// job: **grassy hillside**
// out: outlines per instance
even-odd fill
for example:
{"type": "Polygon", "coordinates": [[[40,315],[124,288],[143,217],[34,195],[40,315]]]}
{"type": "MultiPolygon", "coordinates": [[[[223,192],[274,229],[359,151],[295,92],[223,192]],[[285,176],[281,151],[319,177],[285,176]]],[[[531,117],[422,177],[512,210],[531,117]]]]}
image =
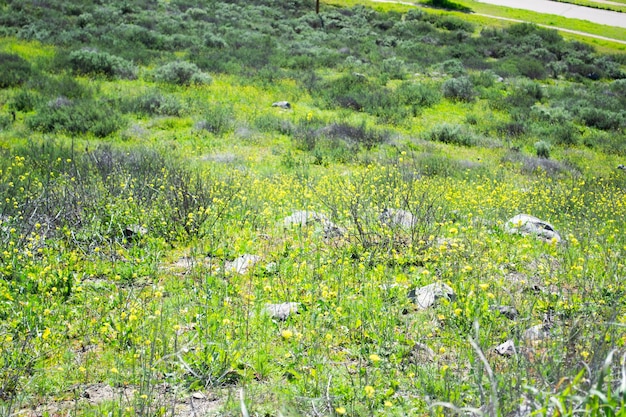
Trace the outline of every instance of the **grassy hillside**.
{"type": "Polygon", "coordinates": [[[611,415],[624,408],[625,282],[626,171],[616,168],[626,161],[626,60],[619,50],[600,55],[587,43],[564,40],[557,32],[525,24],[488,27],[454,13],[395,6],[323,6],[318,16],[311,2],[235,1],[3,1],[0,7],[0,415],[277,415],[452,415],[466,411],[479,415],[611,415]],[[529,234],[513,217],[524,212],[549,223],[529,234]],[[431,283],[446,294],[425,292],[431,283]]]}

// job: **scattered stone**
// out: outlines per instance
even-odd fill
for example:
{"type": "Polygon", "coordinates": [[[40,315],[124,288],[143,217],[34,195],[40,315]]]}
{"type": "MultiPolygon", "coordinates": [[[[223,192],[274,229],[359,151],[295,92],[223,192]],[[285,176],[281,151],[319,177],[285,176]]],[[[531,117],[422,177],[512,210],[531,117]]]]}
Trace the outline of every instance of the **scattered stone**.
{"type": "Polygon", "coordinates": [[[195,392],[191,394],[191,397],[194,399],[203,400],[201,399],[206,399],[206,397],[203,393],[199,392],[195,392]]]}
{"type": "Polygon", "coordinates": [[[321,224],[323,228],[324,236],[327,239],[345,236],[346,230],[343,228],[330,221],[326,215],[312,211],[297,211],[283,219],[284,226],[288,227],[296,225],[302,227],[314,224],[321,224]]]}
{"type": "Polygon", "coordinates": [[[435,304],[435,302],[441,298],[445,298],[449,300],[455,300],[455,294],[453,289],[444,283],[433,283],[420,288],[409,291],[408,297],[421,309],[426,309],[435,304]]]}
{"type": "Polygon", "coordinates": [[[286,303],[274,304],[268,304],[264,307],[263,311],[272,318],[283,321],[287,319],[291,314],[297,314],[299,307],[299,303],[293,302],[284,302],[286,303]]]}
{"type": "Polygon", "coordinates": [[[135,241],[139,239],[143,236],[147,234],[147,230],[145,227],[138,225],[129,225],[122,232],[127,241],[132,242],[130,241],[135,241]]]}
{"type": "Polygon", "coordinates": [[[551,224],[532,216],[525,214],[519,214],[508,220],[505,226],[505,232],[512,234],[518,233],[524,235],[532,234],[547,241],[550,241],[554,239],[558,242],[561,242],[561,237],[551,224]]]}
{"type": "Polygon", "coordinates": [[[412,363],[416,364],[420,364],[433,361],[435,357],[435,353],[430,347],[423,343],[417,342],[413,347],[409,353],[409,359],[412,363]]]}
{"type": "Polygon", "coordinates": [[[269,274],[273,274],[277,272],[278,272],[278,263],[276,262],[270,262],[265,265],[265,271],[269,274]]]}
{"type": "Polygon", "coordinates": [[[511,306],[491,306],[490,309],[496,311],[497,311],[502,315],[511,320],[515,320],[518,317],[519,313],[517,309],[511,306]]]}
{"type": "Polygon", "coordinates": [[[507,340],[507,341],[499,345],[494,348],[495,352],[502,356],[508,357],[512,356],[516,354],[516,351],[514,343],[512,340],[507,340]]]}
{"type": "Polygon", "coordinates": [[[260,260],[260,256],[247,254],[244,254],[232,261],[227,261],[225,264],[225,271],[228,272],[240,274],[245,274],[251,268],[260,260]]]}
{"type": "Polygon", "coordinates": [[[413,214],[405,210],[399,209],[389,208],[385,208],[379,217],[379,219],[382,223],[387,225],[391,227],[400,227],[406,229],[410,229],[417,224],[417,220],[413,214]]]}
{"type": "Polygon", "coordinates": [[[287,101],[280,101],[272,103],[272,107],[277,107],[288,110],[289,109],[291,109],[291,104],[287,101]]]}
{"type": "Polygon", "coordinates": [[[286,227],[297,225],[302,227],[313,224],[313,223],[328,222],[329,220],[326,215],[312,211],[297,211],[288,216],[284,218],[283,222],[286,227]]]}
{"type": "Polygon", "coordinates": [[[626,166],[622,164],[619,164],[617,167],[617,169],[624,170],[626,171],[626,166]]]}
{"type": "Polygon", "coordinates": [[[87,399],[92,403],[99,403],[110,400],[114,399],[117,393],[114,388],[109,385],[105,383],[98,383],[87,386],[84,390],[82,396],[87,399]]]}
{"type": "Polygon", "coordinates": [[[544,324],[539,324],[534,326],[533,326],[526,330],[523,335],[523,339],[526,341],[536,341],[546,339],[549,335],[548,330],[544,324]]]}

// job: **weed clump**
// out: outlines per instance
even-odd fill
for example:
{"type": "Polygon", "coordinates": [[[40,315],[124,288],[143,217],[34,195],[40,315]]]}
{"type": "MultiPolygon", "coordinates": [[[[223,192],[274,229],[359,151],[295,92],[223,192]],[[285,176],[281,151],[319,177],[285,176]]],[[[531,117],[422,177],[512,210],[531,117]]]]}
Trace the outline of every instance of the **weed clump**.
{"type": "Polygon", "coordinates": [[[475,96],[474,88],[472,82],[469,77],[463,76],[456,78],[452,78],[445,81],[442,86],[443,95],[447,98],[458,101],[470,102],[474,100],[475,96]]]}
{"type": "Polygon", "coordinates": [[[201,71],[196,64],[185,61],[175,61],[163,65],[154,70],[153,75],[154,79],[160,82],[185,86],[196,84],[200,85],[203,84],[207,85],[212,83],[212,78],[207,74],[201,71]]]}
{"type": "Polygon", "coordinates": [[[443,123],[436,126],[426,135],[429,140],[448,144],[452,144],[462,146],[473,146],[477,144],[477,141],[473,134],[460,125],[455,125],[447,123],[443,123]]]}
{"type": "Polygon", "coordinates": [[[90,133],[97,137],[103,138],[119,130],[124,124],[124,119],[110,106],[104,102],[85,99],[71,100],[63,96],[60,96],[37,109],[37,113],[26,120],[28,128],[46,133],[62,133],[74,136],[81,134],[90,133]]]}
{"type": "Polygon", "coordinates": [[[21,85],[28,80],[32,72],[31,64],[25,59],[18,55],[4,52],[0,52],[0,88],[4,88],[15,87],[21,85]]]}
{"type": "Polygon", "coordinates": [[[71,68],[75,74],[86,75],[103,75],[108,78],[137,79],[137,67],[130,62],[117,56],[91,49],[82,49],[69,53],[69,63],[71,68]]]}

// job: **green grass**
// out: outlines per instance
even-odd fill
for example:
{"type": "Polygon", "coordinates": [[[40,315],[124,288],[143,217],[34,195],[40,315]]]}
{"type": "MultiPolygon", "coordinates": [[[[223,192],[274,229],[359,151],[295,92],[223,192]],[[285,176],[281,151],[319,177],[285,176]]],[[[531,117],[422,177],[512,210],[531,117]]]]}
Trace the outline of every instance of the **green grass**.
{"type": "MultiPolygon", "coordinates": [[[[389,79],[378,64],[400,50],[384,44],[400,17],[356,9],[328,15],[324,36],[360,29],[377,36],[333,38],[333,50],[349,46],[351,58],[316,70],[267,68],[269,75],[249,66],[239,73],[211,73],[211,84],[182,86],[156,82],[149,73],[170,58],[139,67],[137,80],[63,74],[41,62],[23,82],[0,90],[0,191],[0,417],[32,409],[43,415],[192,415],[191,404],[206,415],[244,415],[240,394],[250,415],[449,415],[450,407],[494,408],[494,415],[509,415],[525,397],[536,413],[591,414],[624,408],[620,360],[626,346],[624,273],[626,177],[615,167],[624,161],[621,80],[583,78],[587,72],[561,69],[556,77],[533,80],[504,72],[506,56],[486,60],[494,69],[484,70],[449,61],[472,81],[473,101],[452,101],[438,93],[449,76],[441,72],[446,65],[405,62],[404,79],[389,79]],[[29,128],[29,119],[51,108],[75,118],[81,113],[68,111],[73,97],[114,109],[121,128],[101,139],[91,131],[71,135],[60,118],[48,133],[29,128]],[[522,212],[548,220],[564,238],[561,243],[505,233],[505,221],[522,212]],[[410,290],[441,281],[452,288],[457,296],[421,311],[409,297],[410,290]],[[262,312],[268,303],[299,302],[299,312],[282,321],[262,312]],[[303,227],[285,225],[284,218],[299,210],[315,211],[328,217],[303,227]],[[406,227],[380,220],[385,209],[409,210],[417,220],[406,227]],[[524,341],[524,331],[543,322],[551,314],[548,337],[538,341],[524,341]],[[242,273],[233,272],[231,263],[244,254],[259,255],[258,262],[242,273]],[[367,99],[405,98],[416,102],[380,109],[367,99]],[[510,338],[519,355],[502,358],[492,348],[510,338]],[[514,306],[520,314],[512,321],[492,309],[500,305],[514,306]],[[550,159],[537,157],[534,145],[543,140],[549,148],[550,159]],[[96,388],[109,394],[87,399],[82,393],[96,388]],[[281,99],[291,101],[291,111],[270,106],[281,99]],[[146,96],[152,100],[138,112],[135,99],[146,96]],[[175,107],[177,114],[158,113],[162,103],[175,107]],[[403,114],[402,118],[389,117],[388,108],[403,114]]],[[[2,49],[34,61],[62,52],[54,47],[8,38],[2,49]]],[[[430,40],[466,36],[419,21],[411,30],[426,30],[430,40]]],[[[519,26],[517,34],[529,31],[531,40],[554,35],[519,26]]],[[[595,71],[593,52],[578,45],[580,54],[595,71]]],[[[378,4],[383,10],[406,13],[405,6],[378,4]]],[[[477,24],[489,20],[468,15],[477,24]]],[[[455,44],[460,55],[471,52],[455,44]]]]}
{"type": "MultiPolygon", "coordinates": [[[[609,4],[598,2],[591,0],[559,0],[559,1],[566,3],[595,8],[606,10],[610,10],[620,12],[626,12],[626,3],[622,0],[621,1],[624,5],[624,6],[613,4],[609,4]]],[[[614,3],[621,3],[618,1],[614,3]]]]}

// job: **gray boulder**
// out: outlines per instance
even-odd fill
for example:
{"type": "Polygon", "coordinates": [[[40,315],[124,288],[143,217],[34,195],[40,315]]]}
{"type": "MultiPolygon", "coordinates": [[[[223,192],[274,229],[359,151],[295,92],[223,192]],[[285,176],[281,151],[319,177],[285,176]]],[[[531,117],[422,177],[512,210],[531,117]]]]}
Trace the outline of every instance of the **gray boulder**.
{"type": "Polygon", "coordinates": [[[244,254],[237,258],[232,261],[227,261],[225,264],[225,271],[228,273],[244,274],[257,263],[261,258],[257,255],[244,254]]]}
{"type": "Polygon", "coordinates": [[[557,242],[561,242],[561,237],[551,224],[533,216],[525,214],[519,214],[507,221],[505,225],[505,231],[510,234],[534,235],[544,240],[549,241],[555,238],[557,242]]]}
{"type": "Polygon", "coordinates": [[[309,226],[314,224],[318,224],[322,226],[324,237],[328,239],[341,237],[345,235],[346,230],[343,228],[330,221],[326,215],[312,211],[296,211],[282,220],[285,227],[296,226],[309,226]]]}
{"type": "Polygon", "coordinates": [[[391,227],[398,227],[406,229],[410,229],[417,224],[417,220],[415,216],[408,211],[401,209],[389,208],[385,208],[379,217],[379,219],[382,223],[391,227]]]}
{"type": "Polygon", "coordinates": [[[494,350],[496,353],[502,356],[508,357],[512,356],[516,354],[516,351],[514,343],[512,340],[507,340],[507,341],[495,347],[494,350]]]}
{"type": "Polygon", "coordinates": [[[299,303],[293,302],[284,302],[286,303],[272,304],[266,304],[263,310],[263,312],[271,317],[271,318],[282,321],[286,320],[291,314],[297,314],[299,310],[299,303]]]}
{"type": "Polygon", "coordinates": [[[437,282],[437,283],[430,284],[417,289],[414,289],[409,292],[408,297],[421,309],[426,309],[435,304],[437,300],[444,298],[450,300],[454,300],[456,296],[453,289],[446,284],[437,282]]]}
{"type": "Polygon", "coordinates": [[[287,101],[280,101],[272,103],[272,107],[278,107],[286,110],[291,109],[291,104],[287,101]]]}

